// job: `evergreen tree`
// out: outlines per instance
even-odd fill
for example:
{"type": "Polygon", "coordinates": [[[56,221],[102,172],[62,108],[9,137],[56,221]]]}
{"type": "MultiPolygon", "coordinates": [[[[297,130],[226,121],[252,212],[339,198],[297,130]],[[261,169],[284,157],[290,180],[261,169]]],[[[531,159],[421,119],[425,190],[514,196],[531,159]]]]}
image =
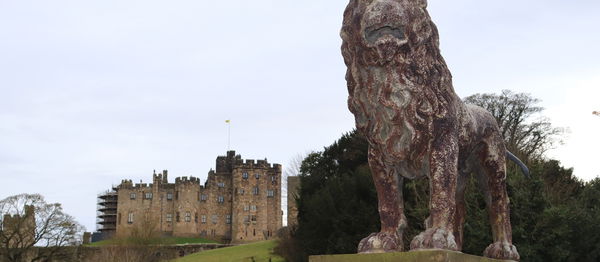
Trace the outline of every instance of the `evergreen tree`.
{"type": "MultiPolygon", "coordinates": [[[[529,164],[532,178],[525,178],[515,165],[509,164],[507,172],[507,189],[510,201],[513,241],[517,247],[523,261],[600,261],[600,178],[585,183],[573,176],[573,170],[562,167],[559,161],[540,157],[547,145],[539,151],[527,144],[515,143],[515,147],[529,164]]],[[[285,257],[290,261],[306,261],[309,255],[355,253],[359,241],[370,233],[379,231],[379,215],[377,209],[377,197],[367,161],[368,142],[359,133],[353,132],[342,136],[337,142],[320,152],[314,152],[304,159],[300,169],[301,183],[298,202],[298,229],[293,232],[294,253],[296,257],[285,257]]],[[[530,133],[531,137],[524,140],[522,131],[532,127],[523,113],[542,111],[537,107],[523,102],[533,103],[538,101],[523,94],[515,94],[505,91],[501,96],[486,94],[472,96],[473,101],[482,101],[494,106],[508,118],[504,120],[525,125],[521,127],[504,124],[518,134],[520,139],[504,138],[508,141],[544,141],[549,144],[558,131],[553,129],[545,133],[530,133]],[[510,102],[517,111],[512,113],[510,102]],[[519,99],[517,103],[510,98],[519,99]],[[519,114],[518,110],[526,110],[519,114]]],[[[467,185],[463,252],[478,255],[493,241],[484,199],[475,180],[471,178],[467,185]]],[[[429,196],[427,179],[405,181],[403,190],[408,227],[404,233],[405,251],[413,237],[424,229],[423,222],[429,213],[428,206],[429,196]]]]}

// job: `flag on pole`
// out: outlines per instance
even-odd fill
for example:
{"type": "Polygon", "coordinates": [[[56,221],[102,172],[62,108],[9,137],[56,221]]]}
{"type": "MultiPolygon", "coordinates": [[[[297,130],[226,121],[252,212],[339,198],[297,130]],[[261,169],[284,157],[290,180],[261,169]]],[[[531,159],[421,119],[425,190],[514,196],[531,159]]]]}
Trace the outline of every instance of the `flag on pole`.
{"type": "Polygon", "coordinates": [[[231,130],[231,126],[230,121],[231,123],[230,119],[228,119],[224,121],[226,122],[225,123],[229,125],[227,125],[228,127],[227,147],[227,151],[231,150],[230,149],[230,144],[231,130]]]}

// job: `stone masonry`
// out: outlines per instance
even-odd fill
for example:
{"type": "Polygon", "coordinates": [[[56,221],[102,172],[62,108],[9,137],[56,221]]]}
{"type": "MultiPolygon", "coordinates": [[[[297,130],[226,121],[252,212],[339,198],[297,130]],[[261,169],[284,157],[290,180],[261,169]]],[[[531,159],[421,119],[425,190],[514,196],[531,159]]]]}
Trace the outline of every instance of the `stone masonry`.
{"type": "Polygon", "coordinates": [[[24,215],[14,214],[15,215],[4,214],[0,227],[0,234],[8,239],[8,248],[20,248],[29,246],[35,243],[36,224],[35,217],[35,210],[34,206],[26,205],[24,208],[24,215]]]}
{"type": "Polygon", "coordinates": [[[270,164],[266,160],[244,160],[233,151],[228,151],[226,156],[219,156],[216,160],[216,170],[209,170],[207,181],[202,186],[199,177],[177,177],[174,183],[169,183],[167,169],[158,174],[154,173],[152,184],[139,183],[135,184],[130,180],[124,180],[115,189],[118,194],[116,235],[120,237],[131,235],[134,230],[148,230],[147,227],[154,227],[164,235],[180,237],[200,237],[237,243],[271,239],[282,226],[281,193],[281,164],[270,164]]]}

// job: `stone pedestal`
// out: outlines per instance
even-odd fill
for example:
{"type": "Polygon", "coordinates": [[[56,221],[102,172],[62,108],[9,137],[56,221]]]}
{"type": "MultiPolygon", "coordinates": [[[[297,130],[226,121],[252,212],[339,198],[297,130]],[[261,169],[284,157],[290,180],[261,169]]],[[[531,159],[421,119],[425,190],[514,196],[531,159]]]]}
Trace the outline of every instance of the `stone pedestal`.
{"type": "Polygon", "coordinates": [[[424,250],[422,251],[414,251],[406,252],[388,253],[366,254],[329,255],[314,256],[310,256],[309,262],[512,262],[512,260],[500,260],[470,255],[459,252],[440,250],[424,250]]]}

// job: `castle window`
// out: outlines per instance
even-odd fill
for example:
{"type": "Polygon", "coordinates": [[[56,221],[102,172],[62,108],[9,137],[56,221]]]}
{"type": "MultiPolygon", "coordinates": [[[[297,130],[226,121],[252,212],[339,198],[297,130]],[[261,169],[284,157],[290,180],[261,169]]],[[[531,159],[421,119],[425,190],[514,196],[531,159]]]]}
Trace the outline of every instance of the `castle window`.
{"type": "Polygon", "coordinates": [[[146,192],[145,195],[145,199],[152,199],[153,195],[151,192],[146,192]]]}
{"type": "Polygon", "coordinates": [[[255,176],[256,179],[259,179],[260,178],[260,174],[256,173],[255,176]]]}
{"type": "Polygon", "coordinates": [[[244,211],[249,211],[249,206],[247,205],[244,206],[244,211]]]}
{"type": "Polygon", "coordinates": [[[226,215],[226,219],[225,220],[226,224],[231,224],[231,215],[226,215]]]}
{"type": "Polygon", "coordinates": [[[216,185],[220,188],[224,188],[225,187],[225,183],[221,182],[220,182],[216,185]]]}
{"type": "Polygon", "coordinates": [[[176,212],[176,222],[180,222],[180,213],[178,212],[176,212]]]}
{"type": "Polygon", "coordinates": [[[207,199],[207,195],[205,194],[201,194],[200,197],[201,202],[202,201],[206,201],[207,199]]]}
{"type": "Polygon", "coordinates": [[[191,220],[191,214],[190,212],[186,212],[185,215],[185,222],[190,222],[191,220]]]}
{"type": "Polygon", "coordinates": [[[119,226],[121,223],[121,213],[118,213],[117,219],[118,221],[119,226]]]}
{"type": "Polygon", "coordinates": [[[136,198],[136,193],[130,193],[130,198],[131,200],[135,200],[136,198]]]}
{"type": "Polygon", "coordinates": [[[172,200],[173,198],[173,193],[172,192],[168,192],[167,195],[167,200],[172,200]]]}
{"type": "Polygon", "coordinates": [[[176,191],[175,194],[175,199],[178,200],[179,198],[179,191],[176,191]]]}
{"type": "Polygon", "coordinates": [[[194,219],[196,224],[197,222],[198,224],[198,214],[196,211],[194,219]]]}
{"type": "Polygon", "coordinates": [[[248,224],[250,221],[250,216],[246,215],[244,218],[244,223],[248,224]]]}
{"type": "Polygon", "coordinates": [[[267,190],[267,197],[274,197],[274,192],[275,194],[274,190],[267,190]]]}
{"type": "Polygon", "coordinates": [[[217,201],[219,203],[223,203],[224,201],[224,197],[222,196],[218,196],[217,201]]]}
{"type": "Polygon", "coordinates": [[[251,211],[257,211],[257,206],[255,205],[251,205],[250,208],[251,211]]]}
{"type": "Polygon", "coordinates": [[[134,221],[134,213],[130,212],[128,214],[128,224],[132,224],[134,221]]]}
{"type": "Polygon", "coordinates": [[[242,177],[244,179],[248,179],[249,176],[247,172],[243,172],[242,177]]]}
{"type": "Polygon", "coordinates": [[[166,222],[170,222],[168,223],[172,222],[172,215],[173,214],[170,213],[166,214],[166,222]]]}
{"type": "Polygon", "coordinates": [[[241,195],[242,195],[246,192],[245,191],[243,188],[239,188],[241,189],[238,189],[238,193],[241,195]]]}
{"type": "Polygon", "coordinates": [[[276,176],[271,176],[271,181],[274,182],[276,181],[276,176]]]}
{"type": "Polygon", "coordinates": [[[213,224],[217,224],[218,218],[218,216],[217,215],[213,215],[211,219],[213,224]]]}
{"type": "Polygon", "coordinates": [[[257,221],[257,219],[256,215],[252,215],[251,217],[251,221],[254,225],[257,221]]]}
{"type": "Polygon", "coordinates": [[[207,222],[207,218],[206,215],[202,215],[201,218],[201,223],[205,224],[207,222]]]}
{"type": "Polygon", "coordinates": [[[258,195],[259,193],[259,188],[257,187],[253,187],[253,193],[254,195],[258,195]]]}

